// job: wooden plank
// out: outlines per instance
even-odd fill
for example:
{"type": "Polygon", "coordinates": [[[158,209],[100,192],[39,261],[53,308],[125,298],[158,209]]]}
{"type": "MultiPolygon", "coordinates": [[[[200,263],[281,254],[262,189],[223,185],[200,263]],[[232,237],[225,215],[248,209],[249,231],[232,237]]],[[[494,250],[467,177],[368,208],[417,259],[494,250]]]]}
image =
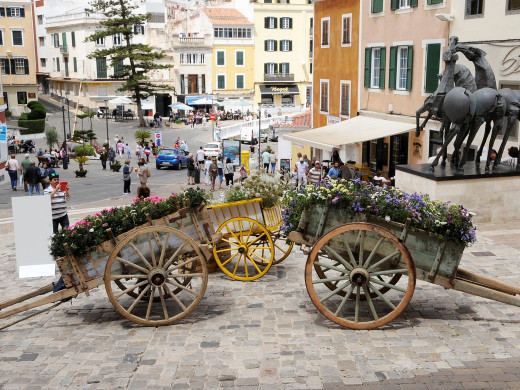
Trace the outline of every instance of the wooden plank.
{"type": "Polygon", "coordinates": [[[456,275],[456,279],[461,279],[472,282],[480,284],[504,293],[512,295],[520,295],[520,287],[505,283],[498,280],[480,275],[475,274],[462,268],[458,268],[456,275]]]}
{"type": "Polygon", "coordinates": [[[52,285],[54,284],[50,284],[46,286],[16,298],[0,303],[0,310],[4,309],[5,308],[22,302],[40,295],[43,295],[53,291],[54,286],[52,285]]]}

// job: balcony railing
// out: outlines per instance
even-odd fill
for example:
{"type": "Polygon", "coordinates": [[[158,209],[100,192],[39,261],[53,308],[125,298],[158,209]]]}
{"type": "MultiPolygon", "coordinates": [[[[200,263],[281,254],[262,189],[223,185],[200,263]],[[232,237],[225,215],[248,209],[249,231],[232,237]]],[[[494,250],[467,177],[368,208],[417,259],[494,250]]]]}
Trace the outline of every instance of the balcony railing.
{"type": "Polygon", "coordinates": [[[68,45],[60,45],[60,53],[64,54],[68,54],[68,45]]]}
{"type": "Polygon", "coordinates": [[[211,45],[210,38],[209,34],[205,36],[189,37],[173,37],[172,43],[174,47],[201,47],[205,46],[210,47],[211,45]]]}
{"type": "Polygon", "coordinates": [[[264,82],[285,82],[294,81],[294,74],[286,73],[284,74],[264,74],[264,82]]]}

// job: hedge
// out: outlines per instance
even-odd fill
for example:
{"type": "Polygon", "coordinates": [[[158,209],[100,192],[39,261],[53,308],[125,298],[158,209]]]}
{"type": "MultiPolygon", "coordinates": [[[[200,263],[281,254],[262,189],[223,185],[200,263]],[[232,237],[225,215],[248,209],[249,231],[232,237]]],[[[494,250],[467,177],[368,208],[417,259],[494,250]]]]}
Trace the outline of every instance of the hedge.
{"type": "Polygon", "coordinates": [[[19,119],[18,124],[19,127],[23,127],[28,129],[26,130],[20,130],[20,134],[23,135],[38,133],[43,133],[45,130],[45,119],[29,120],[27,120],[19,119]]]}
{"type": "Polygon", "coordinates": [[[43,104],[41,102],[37,101],[30,101],[27,105],[28,108],[32,110],[33,109],[37,107],[42,108],[44,108],[43,104]]]}

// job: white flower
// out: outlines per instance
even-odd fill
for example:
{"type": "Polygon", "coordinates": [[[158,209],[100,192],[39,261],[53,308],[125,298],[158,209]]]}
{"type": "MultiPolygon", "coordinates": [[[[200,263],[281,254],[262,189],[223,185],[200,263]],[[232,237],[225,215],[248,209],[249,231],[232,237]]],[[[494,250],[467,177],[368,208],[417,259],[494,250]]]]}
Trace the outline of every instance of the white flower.
{"type": "Polygon", "coordinates": [[[88,232],[92,232],[90,233],[94,232],[94,228],[92,228],[88,230],[90,231],[88,232]]]}
{"type": "Polygon", "coordinates": [[[388,216],[385,216],[385,220],[386,222],[390,222],[391,220],[390,216],[386,215],[388,216]]]}
{"type": "Polygon", "coordinates": [[[257,192],[255,195],[257,197],[261,197],[261,194],[257,192]]]}
{"type": "Polygon", "coordinates": [[[468,214],[472,216],[475,216],[476,214],[476,213],[469,211],[468,210],[468,214]]]}

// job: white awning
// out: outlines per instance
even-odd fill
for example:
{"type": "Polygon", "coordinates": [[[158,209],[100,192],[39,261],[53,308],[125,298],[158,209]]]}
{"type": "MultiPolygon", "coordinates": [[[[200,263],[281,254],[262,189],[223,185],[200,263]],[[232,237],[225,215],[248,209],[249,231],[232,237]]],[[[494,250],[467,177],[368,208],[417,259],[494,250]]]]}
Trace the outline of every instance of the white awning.
{"type": "Polygon", "coordinates": [[[415,129],[415,125],[410,123],[382,119],[378,119],[364,116],[359,116],[327,126],[285,135],[284,139],[294,143],[302,144],[323,150],[330,151],[342,145],[350,144],[367,141],[408,132],[415,129]]]}

